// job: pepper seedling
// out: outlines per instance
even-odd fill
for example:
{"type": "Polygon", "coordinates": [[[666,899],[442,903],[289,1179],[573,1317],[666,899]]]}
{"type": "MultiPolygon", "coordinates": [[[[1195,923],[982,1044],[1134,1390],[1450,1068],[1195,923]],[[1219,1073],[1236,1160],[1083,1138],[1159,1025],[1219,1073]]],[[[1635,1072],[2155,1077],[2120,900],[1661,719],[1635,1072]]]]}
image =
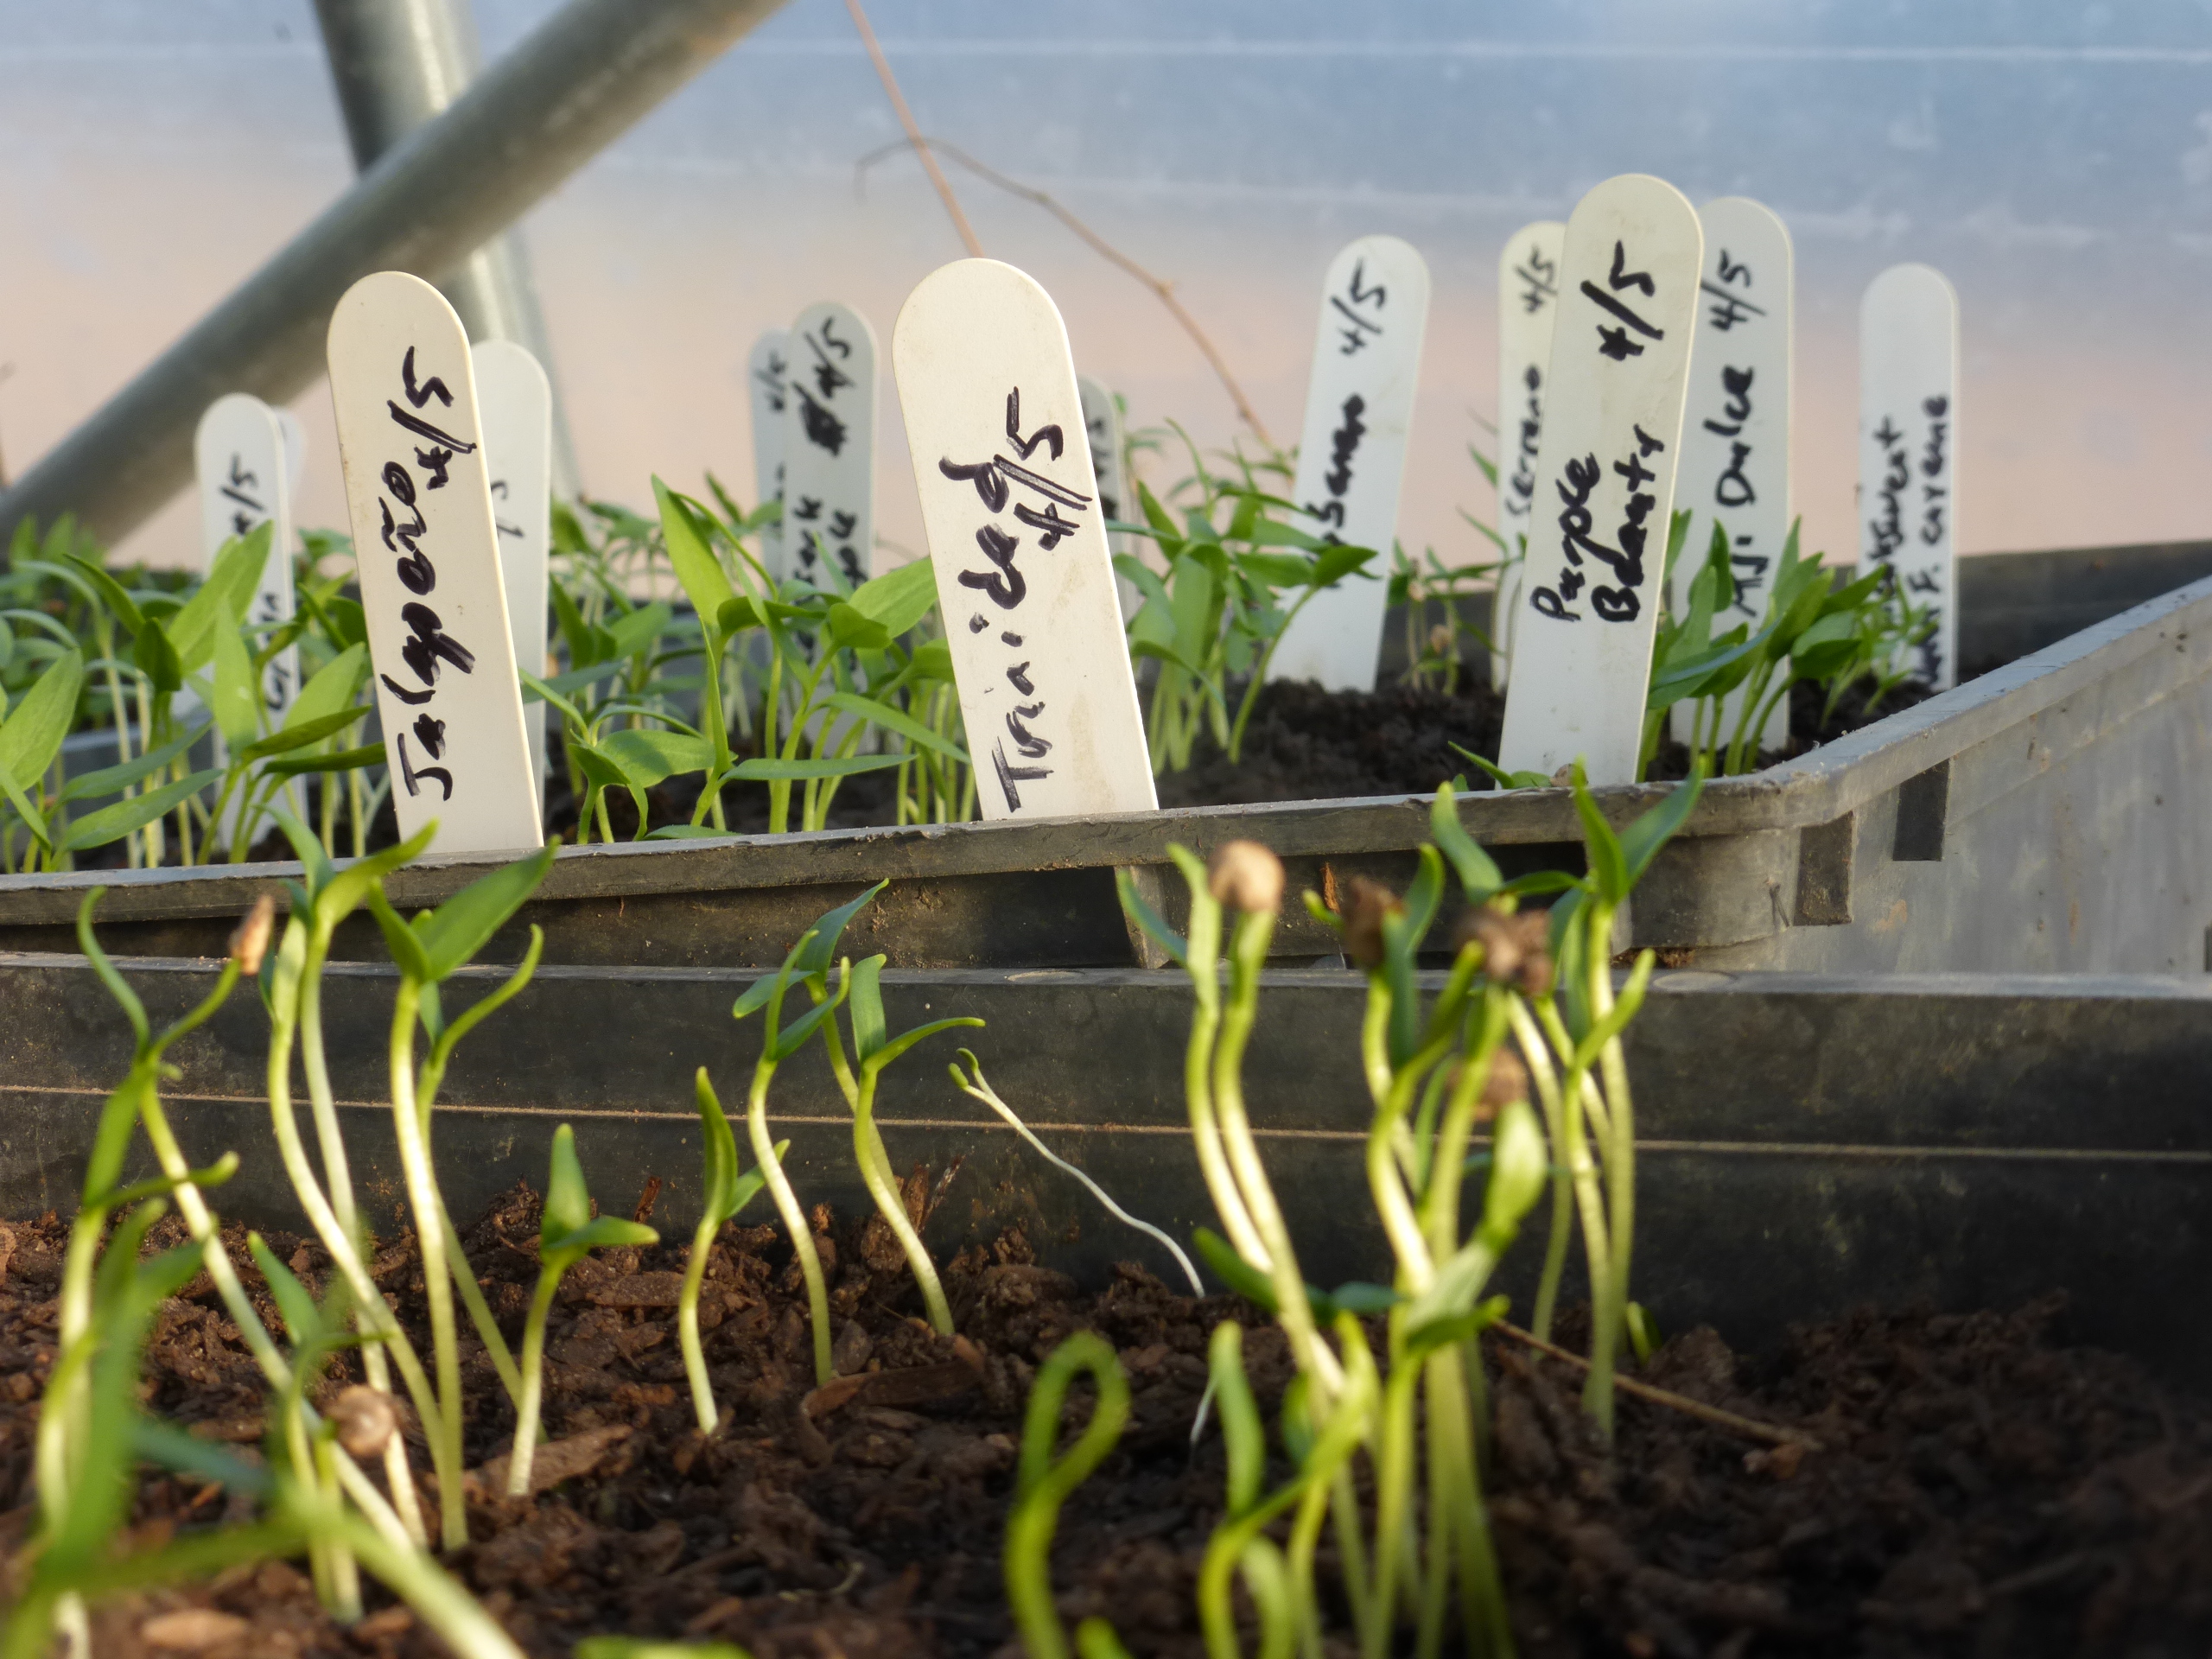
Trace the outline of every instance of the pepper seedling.
{"type": "Polygon", "coordinates": [[[391,1029],[388,1076],[394,1126],[423,1263],[436,1370],[434,1418],[425,1416],[440,1485],[442,1546],[452,1552],[467,1542],[467,1512],[461,1488],[463,1418],[460,1357],[454,1317],[454,1275],[474,1277],[460,1251],[435,1178],[430,1147],[430,1107],[439,1079],[458,1039],[524,984],[536,963],[537,944],[507,986],[446,1024],[437,988],[468,962],[537,888],[558,849],[550,842],[538,853],[482,877],[438,907],[404,922],[385,897],[380,880],[370,882],[365,895],[400,974],[391,1029]],[[432,1038],[431,1055],[420,1073],[415,1065],[415,1032],[419,1021],[432,1038]]]}
{"type": "MultiPolygon", "coordinates": [[[[695,1077],[696,1103],[702,1130],[704,1179],[702,1216],[695,1233],[679,1299],[678,1312],[680,1344],[701,1433],[712,1433],[719,1422],[699,1329],[697,1305],[713,1242],[724,1224],[736,1217],[768,1182],[765,1167],[741,1173],[734,1136],[704,1067],[700,1067],[695,1077]]],[[[790,1144],[787,1139],[772,1147],[773,1160],[779,1166],[790,1144]]]]}
{"type": "Polygon", "coordinates": [[[834,1073],[853,1115],[855,1156],[872,1198],[904,1251],[923,1297],[931,1326],[942,1337],[954,1332],[950,1311],[938,1274],[906,1205],[874,1115],[876,1085],[887,1066],[927,1038],[957,1027],[982,1027],[986,1022],[973,1016],[951,1017],[930,1022],[893,1037],[888,1036],[880,990],[880,973],[887,957],[878,954],[855,965],[847,958],[840,965],[842,998],[847,1006],[858,1071],[848,1061],[835,1020],[824,1020],[821,1030],[834,1073]]]}
{"type": "Polygon", "coordinates": [[[849,922],[888,883],[880,882],[845,905],[826,912],[801,936],[775,973],[759,979],[733,1004],[732,1018],[741,1020],[765,1009],[765,1035],[747,1098],[747,1128],[755,1159],[791,1240],[807,1290],[817,1382],[825,1382],[834,1376],[827,1286],[807,1217],[781,1166],[767,1127],[766,1105],[769,1086],[780,1063],[799,1052],[824,1022],[832,1020],[850,984],[842,976],[834,994],[825,985],[835,948],[849,922]],[[806,983],[816,1005],[785,1026],[781,1012],[791,988],[806,983]]]}
{"type": "MultiPolygon", "coordinates": [[[[1014,1503],[1006,1524],[1001,1565],[1007,1601],[1029,1659],[1069,1659],[1068,1642],[1052,1593],[1049,1557],[1059,1514],[1066,1500],[1116,1446],[1129,1413],[1129,1389],[1113,1347],[1094,1332],[1083,1331],[1065,1338],[1039,1369],[1027,1403],[1017,1469],[1014,1503]],[[1057,1462],[1053,1457],[1066,1393],[1078,1372],[1090,1372],[1097,1390],[1090,1419],[1076,1442],[1057,1462]]],[[[1094,1616],[1079,1626],[1076,1642],[1083,1659],[1125,1659],[1125,1652],[1110,1624],[1094,1616]]]]}
{"type": "Polygon", "coordinates": [[[641,1223],[613,1217],[594,1217],[570,1126],[563,1123],[555,1131],[537,1250],[542,1268],[526,1319],[521,1365],[523,1389],[509,1470],[507,1496],[527,1497],[541,1409],[545,1331],[553,1298],[565,1273],[596,1248],[652,1245],[659,1242],[657,1230],[641,1223]]]}

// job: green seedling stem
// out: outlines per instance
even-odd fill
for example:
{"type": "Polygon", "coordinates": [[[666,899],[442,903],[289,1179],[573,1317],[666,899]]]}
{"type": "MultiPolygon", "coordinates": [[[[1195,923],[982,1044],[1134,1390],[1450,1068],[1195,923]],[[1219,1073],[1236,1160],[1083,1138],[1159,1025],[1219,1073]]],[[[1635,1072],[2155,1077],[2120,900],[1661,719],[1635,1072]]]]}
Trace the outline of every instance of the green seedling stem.
{"type": "MultiPolygon", "coordinates": [[[[277,820],[301,855],[312,886],[306,906],[296,905],[274,960],[268,995],[272,1028],[272,1066],[278,1049],[283,1052],[283,1094],[278,1095],[276,1071],[270,1072],[271,1109],[279,1118],[279,1147],[304,1205],[309,1205],[302,1175],[319,1199],[324,1195],[307,1171],[289,1094],[289,1049],[296,1031],[301,1046],[312,1115],[329,1196],[322,1204],[332,1223],[328,1233],[317,1225],[327,1249],[332,1233],[346,1241],[343,1258],[332,1250],[358,1295],[365,1278],[360,1262],[365,1245],[328,1071],[321,1012],[322,978],[335,928],[363,902],[370,881],[414,856],[429,841],[427,834],[353,865],[340,880],[295,819],[281,812],[277,820]]],[[[409,1537],[420,1546],[428,1536],[404,1444],[394,1436],[383,1452],[388,1484],[409,1537]]],[[[388,1395],[392,1384],[386,1346],[381,1339],[365,1342],[361,1356],[368,1386],[388,1395]]],[[[356,1318],[363,1336],[380,1338],[387,1323],[363,1305],[356,1318]]]]}
{"type": "Polygon", "coordinates": [[[1242,1258],[1266,1273],[1269,1256],[1243,1199],[1229,1162],[1212,1096],[1212,1058],[1221,1022],[1221,994],[1217,967],[1222,937],[1220,905],[1208,893],[1205,869],[1186,849],[1171,848],[1171,855],[1192,892],[1188,941],[1173,932],[1145,901],[1128,871],[1116,871],[1117,887],[1124,910],[1184,968],[1192,984],[1194,1007],[1191,1033],[1185,1049],[1184,1080],[1194,1147],[1205,1181],[1228,1241],[1242,1258]]]}
{"type": "MultiPolygon", "coordinates": [[[[820,1030],[833,1073],[853,1115],[855,1160],[881,1217],[897,1238],[922,1294],[931,1327],[943,1337],[953,1334],[952,1315],[938,1275],[906,1206],[874,1117],[874,1102],[880,1075],[890,1064],[926,1038],[956,1027],[982,1027],[985,1022],[975,1017],[955,1017],[931,1022],[895,1037],[887,1037],[879,979],[887,958],[880,954],[855,966],[849,957],[840,960],[838,1001],[846,1004],[858,1069],[849,1062],[836,1019],[823,1019],[820,1030]]],[[[829,995],[825,986],[810,977],[807,986],[818,1005],[829,995]]]]}
{"type": "Polygon", "coordinates": [[[594,1217],[570,1126],[563,1123],[555,1131],[538,1246],[541,1271],[527,1316],[521,1362],[521,1391],[506,1491],[510,1497],[528,1497],[539,1426],[546,1325],[553,1300],[564,1273],[596,1248],[650,1245],[658,1243],[658,1231],[639,1223],[611,1217],[594,1217]]]}
{"type": "Polygon", "coordinates": [[[1289,1659],[1313,1610],[1298,1606],[1284,1556],[1262,1530],[1300,1497],[1301,1483],[1294,1483],[1270,1495],[1262,1495],[1267,1452],[1260,1413],[1242,1363],[1242,1328],[1232,1320],[1217,1325],[1209,1344],[1209,1371],[1220,1417],[1228,1465],[1226,1515],[1209,1541],[1196,1590],[1202,1629],[1211,1659],[1242,1659],[1231,1599],[1231,1573],[1240,1570],[1262,1625],[1261,1659],[1289,1659]]]}
{"type": "MultiPolygon", "coordinates": [[[[1313,1376],[1325,1402],[1342,1385],[1341,1367],[1320,1336],[1305,1294],[1305,1285],[1286,1221],[1274,1193],[1245,1110],[1241,1068],[1257,1010],[1259,974],[1264,965],[1276,918],[1273,909],[1240,910],[1232,933],[1229,960],[1230,972],[1211,1069],[1212,1097],[1224,1151],[1239,1193],[1266,1254],[1264,1261],[1278,1300],[1279,1315],[1301,1369],[1313,1376]]],[[[1219,908],[1213,893],[1193,888],[1193,913],[1201,902],[1219,908]]]]}
{"type": "MultiPolygon", "coordinates": [[[[722,1226],[739,1214],[767,1182],[764,1169],[741,1173],[734,1135],[704,1066],[695,1076],[695,1101],[702,1125],[704,1173],[702,1210],[688,1259],[678,1305],[680,1344],[701,1433],[713,1433],[719,1422],[699,1328],[698,1301],[714,1243],[722,1226]]],[[[790,1144],[786,1140],[773,1146],[773,1160],[779,1166],[790,1144]]]]}
{"type": "MultiPolygon", "coordinates": [[[[817,1382],[827,1382],[835,1374],[826,1282],[809,1222],[781,1166],[766,1122],[767,1095],[778,1063],[766,1052],[756,1065],[747,1099],[747,1134],[758,1166],[765,1171],[771,1196],[791,1237],[807,1292],[813,1343],[813,1359],[817,1382]]],[[[772,1004],[770,1020],[772,1027],[776,1010],[772,1004]]]]}
{"type": "Polygon", "coordinates": [[[395,1000],[389,1046],[389,1077],[394,1130],[422,1258],[436,1377],[424,1424],[439,1479],[442,1547],[450,1554],[467,1543],[467,1512],[462,1490],[463,1461],[460,1362],[442,1210],[425,1129],[416,1103],[414,1036],[421,1014],[423,981],[403,969],[395,1000]]]}
{"type": "MultiPolygon", "coordinates": [[[[1130,1406],[1128,1385],[1112,1347],[1092,1332],[1079,1332],[1065,1338],[1039,1368],[1027,1402],[1013,1509],[1007,1519],[1003,1549],[1003,1573],[1007,1601],[1029,1659],[1069,1659],[1069,1643],[1051,1589],[1050,1554],[1060,1510],[1068,1498],[1113,1451],[1126,1423],[1130,1406]],[[1097,1391],[1090,1419],[1074,1445],[1057,1462],[1053,1457],[1065,1395],[1076,1375],[1088,1371],[1097,1391]]],[[[1095,1659],[1096,1633],[1081,1643],[1086,1659],[1095,1659]]]]}
{"type": "MultiPolygon", "coordinates": [[[[156,1050],[149,1056],[156,1064],[142,1076],[136,1069],[124,1088],[135,1089],[139,1116],[192,1238],[203,1252],[203,1264],[270,1387],[281,1390],[291,1385],[292,1373],[238,1280],[215,1220],[201,1194],[197,1173],[190,1170],[159,1102],[160,1056],[156,1050]]],[[[365,1514],[400,1547],[412,1547],[413,1538],[396,1511],[341,1449],[333,1458],[340,1479],[365,1514]]],[[[143,1027],[143,1012],[92,932],[91,916],[104,890],[95,888],[79,911],[79,935],[81,949],[137,1027],[143,1027]]],[[[243,976],[260,952],[269,918],[258,906],[234,943],[233,959],[243,976]]],[[[411,1501],[414,1489],[403,1458],[390,1483],[404,1501],[411,1501]]],[[[200,1010],[160,1040],[163,1047],[207,1015],[200,1010]]],[[[367,1350],[381,1362],[381,1352],[372,1345],[367,1350]]]]}
{"type": "MultiPolygon", "coordinates": [[[[788,1231],[808,1289],[817,1382],[827,1382],[834,1374],[827,1289],[810,1227],[771,1142],[766,1117],[767,1092],[779,1064],[805,1047],[818,1027],[832,1023],[855,982],[841,973],[834,995],[826,992],[827,977],[838,939],[849,922],[887,884],[880,882],[845,905],[824,913],[794,945],[776,973],[758,980],[733,1006],[733,1017],[741,1020],[766,1008],[763,1043],[747,1099],[747,1128],[755,1159],[788,1231]],[[794,982],[806,983],[815,1006],[785,1027],[781,1013],[794,982]]],[[[880,1006],[874,1018],[874,1031],[880,1033],[880,1006]]],[[[916,1041],[929,1032],[907,1034],[916,1041]]]]}

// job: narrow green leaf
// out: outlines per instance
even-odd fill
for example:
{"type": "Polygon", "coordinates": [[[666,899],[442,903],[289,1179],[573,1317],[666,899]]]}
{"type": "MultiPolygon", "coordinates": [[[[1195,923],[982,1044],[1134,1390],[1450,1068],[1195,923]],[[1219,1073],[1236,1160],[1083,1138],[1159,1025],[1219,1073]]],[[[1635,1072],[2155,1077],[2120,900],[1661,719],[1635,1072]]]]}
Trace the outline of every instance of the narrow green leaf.
{"type": "Polygon", "coordinates": [[[290,1269],[276,1257],[259,1233],[249,1231],[247,1237],[248,1249],[255,1263],[268,1283],[295,1349],[304,1347],[321,1334],[321,1319],[314,1298],[290,1269]]]}
{"type": "Polygon", "coordinates": [[[181,689],[183,670],[162,621],[149,619],[149,625],[141,629],[134,638],[130,656],[157,693],[174,693],[181,689]]]}
{"type": "Polygon", "coordinates": [[[931,563],[925,556],[869,579],[853,592],[848,602],[853,610],[880,625],[893,639],[918,626],[936,605],[938,597],[931,563]]]}
{"type": "MultiPolygon", "coordinates": [[[[219,629],[235,630],[240,626],[267,560],[272,531],[271,523],[264,523],[245,538],[233,537],[219,550],[207,580],[177,612],[162,621],[160,630],[173,648],[180,677],[197,673],[213,658],[219,629]]],[[[142,657],[139,664],[158,679],[155,668],[142,657]]]]}
{"type": "Polygon", "coordinates": [[[969,758],[964,750],[948,737],[893,707],[855,692],[839,690],[826,699],[827,705],[907,738],[912,742],[944,754],[965,765],[969,758]]]}
{"type": "Polygon", "coordinates": [[[270,776],[287,777],[308,773],[331,773],[387,764],[386,746],[380,741],[375,743],[328,755],[287,756],[269,761],[264,771],[270,776]]]}
{"type": "Polygon", "coordinates": [[[671,775],[702,772],[714,763],[713,747],[706,740],[677,732],[653,728],[623,728],[606,734],[596,747],[599,753],[613,761],[622,771],[629,785],[648,789],[671,775]]]}
{"type": "Polygon", "coordinates": [[[134,635],[144,626],[144,618],[137,605],[114,576],[96,562],[73,552],[66,556],[73,567],[98,593],[101,601],[128,632],[134,635]]]}
{"type": "Polygon", "coordinates": [[[41,846],[52,848],[52,832],[44,816],[5,764],[0,764],[0,792],[12,806],[41,846]]]}
{"type": "Polygon", "coordinates": [[[811,925],[787,958],[786,969],[795,980],[825,975],[836,959],[842,936],[855,917],[888,885],[887,878],[871,886],[851,900],[826,912],[811,925]]]}
{"type": "Polygon", "coordinates": [[[480,879],[428,914],[416,918],[410,927],[421,942],[435,981],[442,981],[468,962],[517,912],[541,884],[558,850],[557,844],[550,842],[540,850],[480,879]]]}
{"type": "Polygon", "coordinates": [[[289,718],[282,730],[238,748],[237,758],[243,760],[259,760],[295,750],[334,735],[359,722],[372,711],[366,706],[359,705],[296,722],[289,718]]]}
{"type": "Polygon", "coordinates": [[[1701,756],[1688,778],[1676,785],[1665,799],[1637,817],[1621,835],[1620,844],[1627,887],[1632,888],[1642,877],[1662,847],[1682,827],[1694,810],[1707,780],[1701,756]]]}
{"type": "Polygon", "coordinates": [[[733,1004],[732,1018],[741,1020],[765,1007],[772,998],[785,976],[780,972],[765,976],[754,982],[733,1004]]]}
{"type": "Polygon", "coordinates": [[[1318,588],[1330,588],[1347,575],[1360,570],[1378,555],[1376,550],[1346,545],[1332,545],[1317,557],[1309,585],[1318,588]]]}
{"type": "Polygon", "coordinates": [[[1206,1264],[1231,1292],[1273,1315],[1280,1309],[1269,1276],[1248,1264],[1224,1239],[1205,1227],[1194,1229],[1193,1243],[1206,1264]]]}
{"type": "Polygon", "coordinates": [[[56,758],[74,721],[83,682],[83,654],[73,648],[56,658],[20,697],[0,726],[0,766],[26,790],[35,788],[56,758]]]}
{"type": "MultiPolygon", "coordinates": [[[[394,963],[407,978],[416,981],[428,990],[435,988],[436,978],[432,963],[420,940],[386,898],[380,885],[372,885],[365,892],[365,903],[379,927],[394,963]]],[[[436,1029],[442,1023],[435,1004],[426,995],[421,999],[435,1039],[436,1029]]]]}
{"type": "Polygon", "coordinates": [[[213,685],[210,702],[214,721],[234,756],[252,744],[259,735],[262,705],[260,681],[253,668],[251,653],[239,628],[225,625],[213,629],[210,636],[213,671],[213,685]]]}
{"type": "Polygon", "coordinates": [[[549,1178],[542,1211],[539,1254],[543,1262],[558,1244],[591,1224],[590,1200],[570,1126],[563,1122],[556,1128],[551,1144],[549,1178]]]}
{"type": "Polygon", "coordinates": [[[1577,812],[1582,824],[1588,866],[1599,895],[1616,906],[1627,899],[1632,883],[1619,839],[1599,810],[1588,787],[1580,761],[1573,764],[1571,777],[1577,812]]]}
{"type": "MultiPolygon", "coordinates": [[[[315,833],[284,807],[279,806],[271,814],[302,861],[307,885],[304,896],[311,905],[314,894],[319,893],[334,874],[334,867],[315,833]]],[[[304,911],[306,905],[295,905],[296,912],[304,911]]]]}
{"type": "Polygon", "coordinates": [[[358,908],[378,887],[384,875],[411,861],[429,847],[435,835],[435,820],[404,842],[343,864],[315,895],[318,924],[331,928],[358,908]]]}
{"type": "Polygon", "coordinates": [[[880,1071],[895,1061],[917,1045],[932,1036],[951,1029],[964,1027],[983,1028],[987,1022],[981,1018],[971,1016],[957,1016],[934,1021],[908,1031],[881,1043],[867,1062],[868,1069],[880,1071]]]}
{"type": "MultiPolygon", "coordinates": [[[[588,1221],[583,1227],[555,1241],[550,1249],[563,1255],[581,1254],[596,1249],[628,1246],[649,1246],[658,1243],[659,1234],[652,1227],[619,1217],[601,1216],[588,1221]]],[[[546,1254],[546,1247],[541,1245],[541,1255],[546,1254]]]]}
{"type": "Polygon", "coordinates": [[[369,655],[365,645],[346,646],[308,680],[286,713],[283,729],[287,731],[329,716],[353,705],[370,671],[369,655]]]}
{"type": "Polygon", "coordinates": [[[879,953],[855,964],[849,969],[848,999],[855,1058],[864,1064],[885,1045],[887,1028],[879,980],[887,957],[879,953]]]}
{"type": "Polygon", "coordinates": [[[840,601],[830,606],[826,620],[831,643],[837,647],[869,651],[881,651],[889,645],[893,636],[886,626],[860,613],[849,603],[840,601]]]}
{"type": "Polygon", "coordinates": [[[211,724],[203,724],[155,750],[129,761],[71,778],[60,794],[60,800],[92,799],[111,794],[163,769],[185,753],[209,730],[211,724]]]}
{"type": "Polygon", "coordinates": [[[1174,963],[1188,969],[1188,944],[1183,935],[1176,931],[1143,897],[1129,868],[1116,868],[1115,877],[1118,898],[1126,914],[1136,922],[1140,928],[1166,951],[1174,963]]]}
{"type": "Polygon", "coordinates": [[[708,532],[700,524],[689,503],[655,476],[652,482],[660,516],[664,541],[680,583],[700,619],[719,619],[722,607],[736,597],[727,575],[713,551],[708,532]]]}
{"type": "Polygon", "coordinates": [[[1501,870],[1466,832],[1458,816],[1451,785],[1440,785],[1431,809],[1431,836],[1445,857],[1452,862],[1469,904],[1482,904],[1504,885],[1501,870]]]}
{"type": "Polygon", "coordinates": [[[773,1037],[768,1046],[770,1058],[778,1061],[786,1060],[801,1050],[817,1027],[833,1015],[842,996],[828,999],[810,1007],[773,1037]]]}
{"type": "Polygon", "coordinates": [[[739,1159],[733,1130],[714,1090],[706,1068],[702,1065],[695,1073],[695,1106],[702,1125],[703,1160],[705,1174],[702,1208],[717,1226],[734,1214],[732,1205],[739,1177],[739,1159]]]}
{"type": "Polygon", "coordinates": [[[219,769],[206,769],[156,790],[126,798],[88,814],[71,823],[62,838],[62,851],[86,851],[111,842],[163,815],[188,797],[219,780],[223,774],[219,769]]]}

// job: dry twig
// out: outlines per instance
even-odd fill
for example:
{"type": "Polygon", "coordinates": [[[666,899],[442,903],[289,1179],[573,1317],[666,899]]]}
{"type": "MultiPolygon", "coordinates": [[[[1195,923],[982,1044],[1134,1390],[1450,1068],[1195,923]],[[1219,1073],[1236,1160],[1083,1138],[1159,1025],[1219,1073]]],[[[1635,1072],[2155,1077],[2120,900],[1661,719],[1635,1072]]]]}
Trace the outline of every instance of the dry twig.
{"type": "Polygon", "coordinates": [[[1222,383],[1242,420],[1270,451],[1274,443],[1218,350],[1174,293],[1173,283],[1156,276],[1109,243],[1047,193],[1007,176],[942,139],[928,139],[910,127],[907,138],[869,152],[855,163],[856,183],[873,164],[902,149],[914,149],[935,177],[939,177],[934,157],[938,151],[1001,189],[1046,209],[1103,257],[1150,289],[1194,343],[1222,383]]]}
{"type": "Polygon", "coordinates": [[[948,180],[936,159],[928,140],[920,133],[860,0],[847,0],[848,9],[907,137],[906,142],[915,149],[934,185],[969,256],[985,257],[982,247],[957,201],[948,180]]]}
{"type": "MultiPolygon", "coordinates": [[[[1746,1437],[1780,1446],[1796,1446],[1807,1451],[1820,1451],[1820,1441],[1799,1430],[1759,1421],[1683,1395],[1617,1375],[1614,1386],[1623,1393],[1700,1419],[1746,1437]]],[[[1502,1319],[1491,1328],[1541,1352],[1586,1371],[1589,1361],[1502,1319]]]]}

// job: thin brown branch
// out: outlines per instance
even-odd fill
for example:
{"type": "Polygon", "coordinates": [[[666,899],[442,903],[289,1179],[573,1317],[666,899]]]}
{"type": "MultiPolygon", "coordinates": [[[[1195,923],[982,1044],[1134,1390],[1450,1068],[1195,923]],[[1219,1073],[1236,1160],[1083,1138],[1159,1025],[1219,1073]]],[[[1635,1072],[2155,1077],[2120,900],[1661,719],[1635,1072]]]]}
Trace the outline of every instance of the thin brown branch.
{"type": "MultiPolygon", "coordinates": [[[[1818,1440],[1799,1430],[1762,1422],[1674,1392],[1660,1389],[1615,1373],[1614,1386],[1624,1394],[1688,1414],[1746,1437],[1780,1446],[1796,1445],[1809,1452],[1821,1450],[1818,1440]]],[[[1513,1339],[1585,1371],[1589,1369],[1590,1361],[1502,1319],[1491,1327],[1513,1339]]]]}
{"type": "Polygon", "coordinates": [[[1151,289],[1194,343],[1222,383],[1241,419],[1268,450],[1275,445],[1217,348],[1175,295],[1173,283],[1156,276],[1109,242],[1047,193],[1003,175],[944,140],[925,138],[910,129],[907,141],[882,147],[856,162],[856,176],[880,159],[904,148],[913,148],[933,170],[932,151],[943,153],[988,182],[1046,210],[1097,253],[1151,289]]]}
{"type": "Polygon", "coordinates": [[[882,84],[906,133],[906,141],[919,156],[969,257],[984,257],[983,249],[957,200],[948,179],[938,162],[928,140],[920,132],[860,1],[846,0],[848,8],[882,84]]]}

